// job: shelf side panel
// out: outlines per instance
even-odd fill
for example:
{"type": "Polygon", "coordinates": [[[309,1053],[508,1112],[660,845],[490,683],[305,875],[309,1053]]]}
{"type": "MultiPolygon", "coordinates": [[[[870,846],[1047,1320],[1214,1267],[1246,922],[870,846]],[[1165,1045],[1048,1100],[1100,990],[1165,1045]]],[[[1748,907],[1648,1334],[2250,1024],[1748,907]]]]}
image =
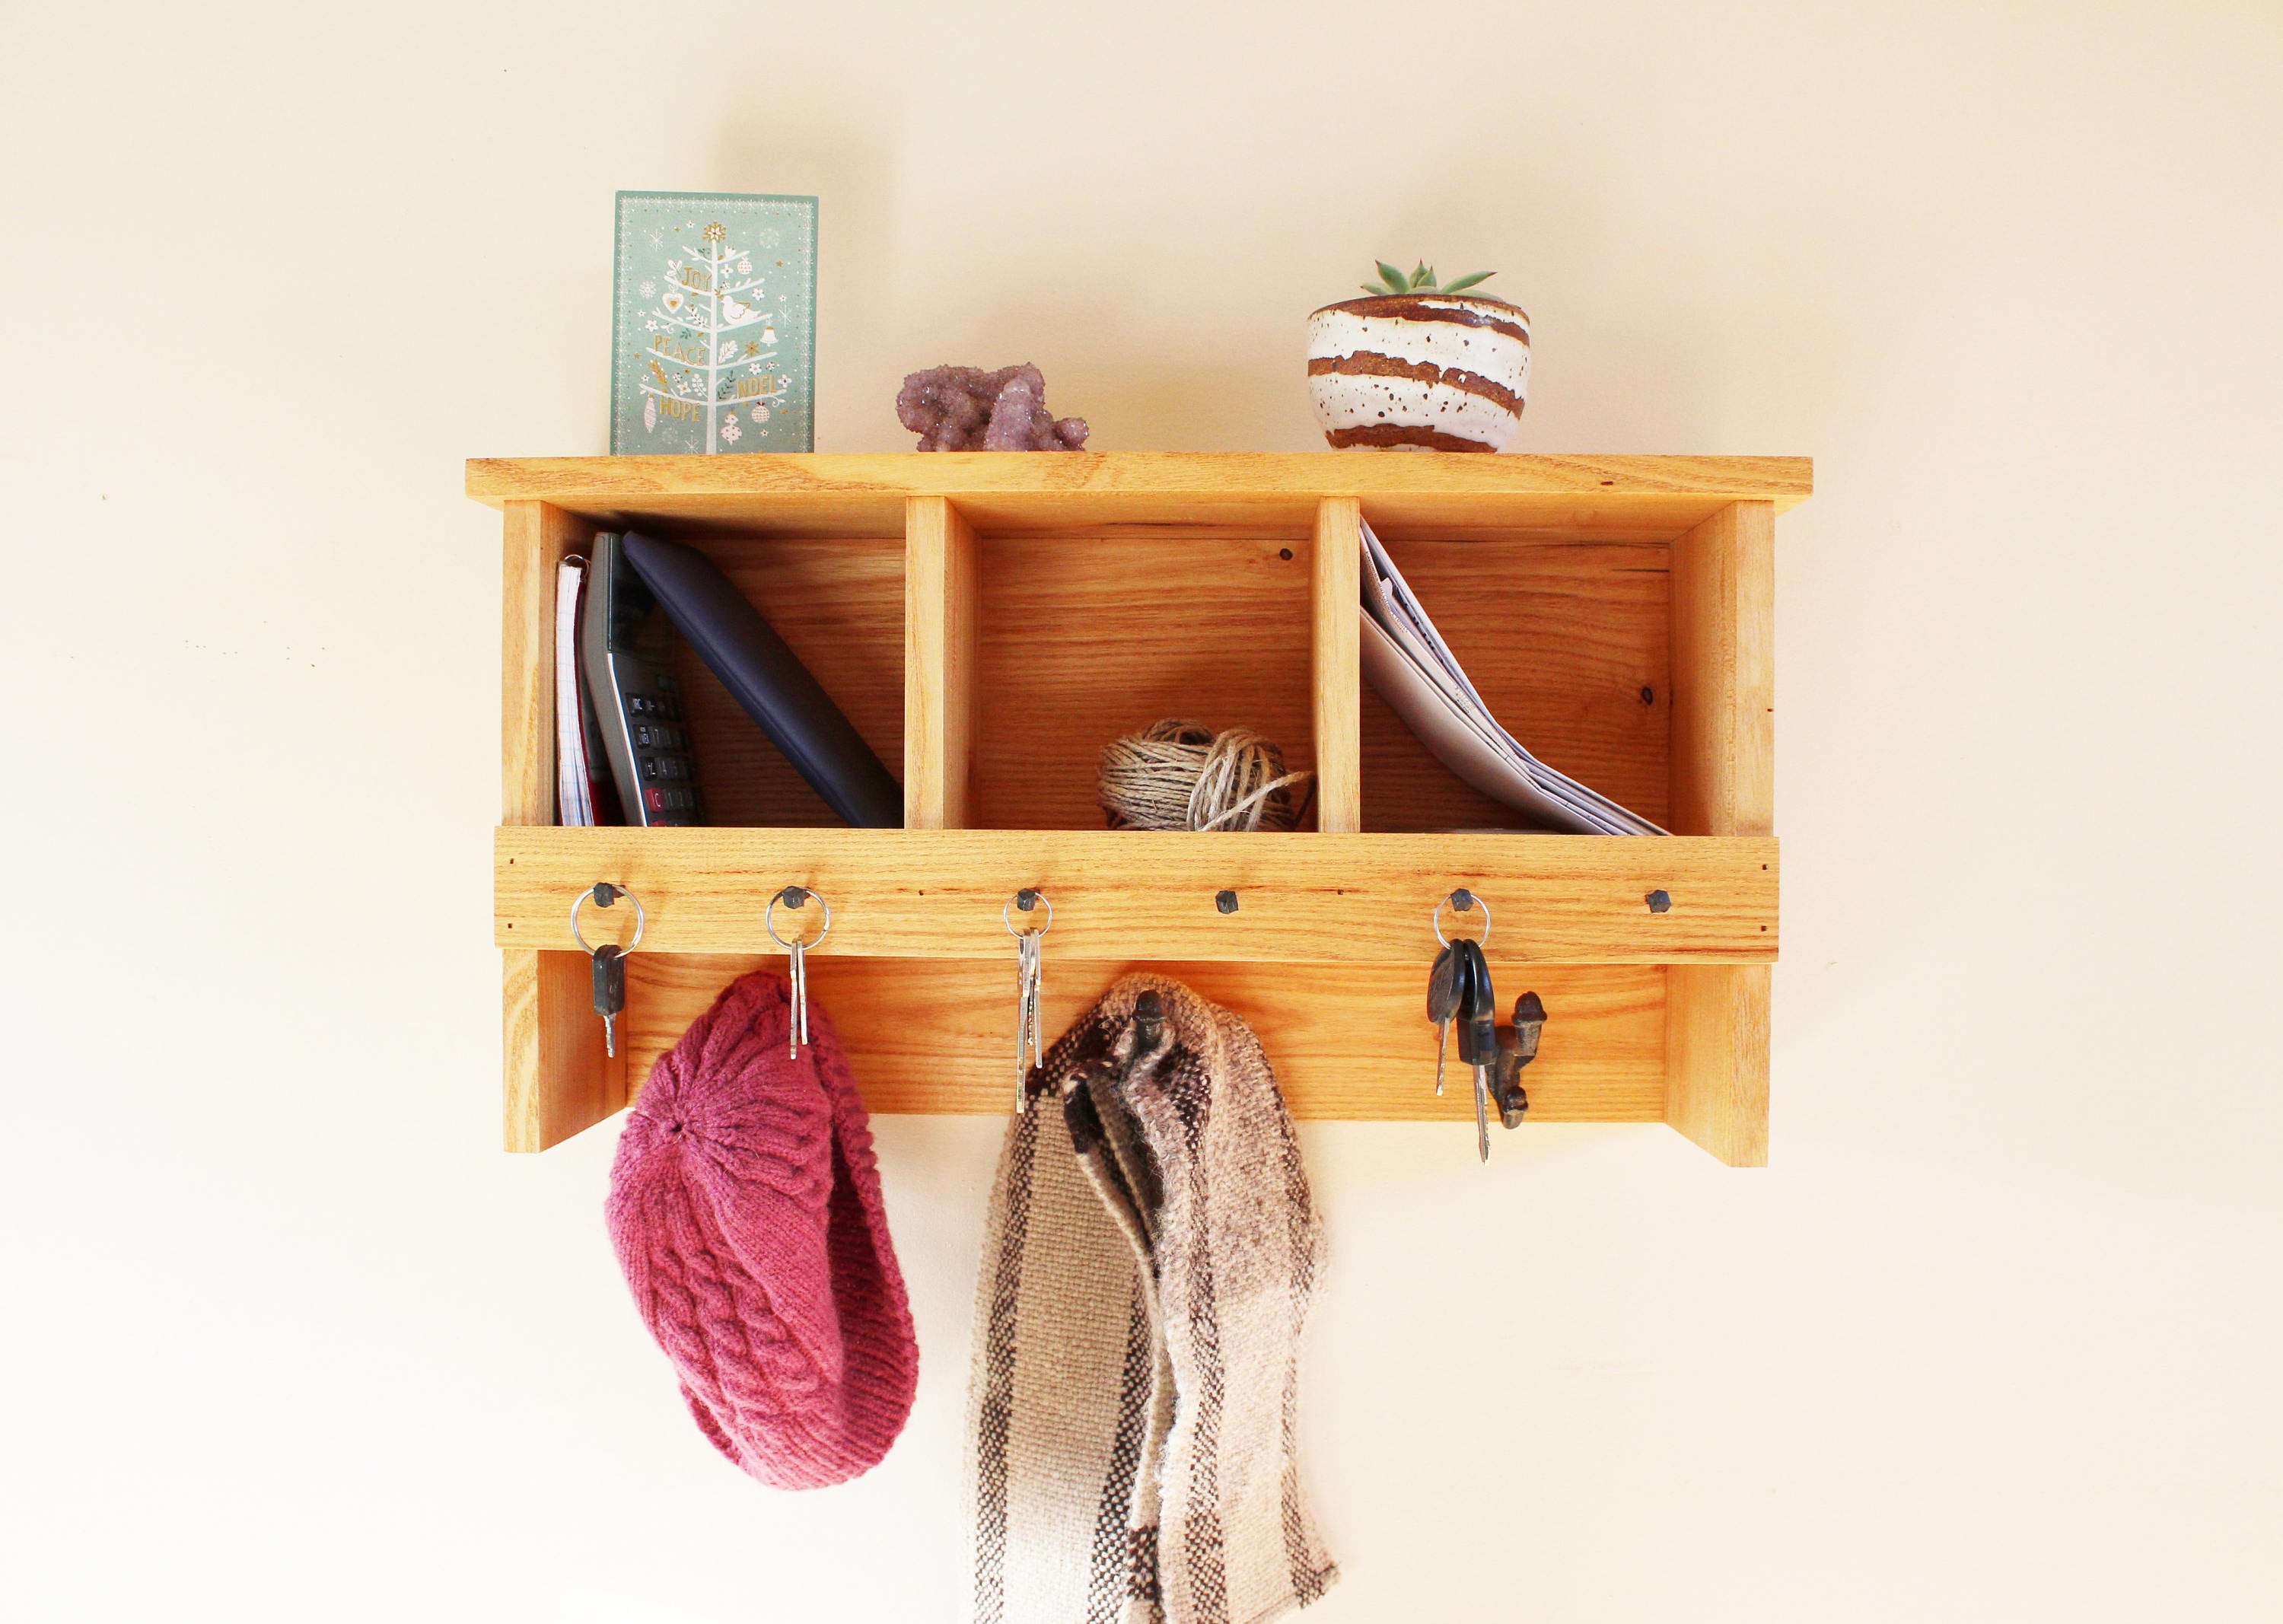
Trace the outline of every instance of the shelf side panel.
{"type": "Polygon", "coordinates": [[[504,504],[502,745],[503,753],[502,824],[516,825],[553,825],[557,821],[554,686],[556,575],[563,558],[580,550],[592,527],[544,502],[517,500],[504,504]]]}
{"type": "Polygon", "coordinates": [[[1332,497],[1321,503],[1316,521],[1313,569],[1313,714],[1317,775],[1317,828],[1324,833],[1350,833],[1361,830],[1360,715],[1360,504],[1354,497],[1332,497]]]}
{"type": "MultiPolygon", "coordinates": [[[[514,1152],[542,1151],[618,1110],[625,1101],[625,1062],[606,1058],[599,1023],[592,1017],[589,961],[576,951],[537,951],[513,948],[503,953],[503,1111],[504,1146],[514,1152]]],[[[592,526],[544,502],[517,500],[503,504],[503,739],[502,823],[512,826],[552,826],[557,819],[555,738],[556,575],[562,559],[581,549],[592,526]]]]}
{"type": "Polygon", "coordinates": [[[965,518],[945,497],[913,497],[907,502],[905,645],[905,824],[908,829],[962,828],[968,826],[978,616],[977,537],[965,518]]]}
{"type": "Polygon", "coordinates": [[[592,1013],[590,960],[580,951],[516,949],[503,952],[504,1148],[516,1153],[543,1151],[609,1116],[627,1104],[627,1046],[622,1037],[618,1058],[605,1057],[601,1020],[592,1013]]]}
{"type": "MultiPolygon", "coordinates": [[[[1671,827],[1682,834],[1769,836],[1773,826],[1773,506],[1757,501],[1736,503],[1693,528],[1672,545],[1671,578],[1673,689],[1671,827]]],[[[1732,1166],[1763,1166],[1767,1159],[1772,977],[1766,964],[1752,965],[1675,965],[1668,971],[1666,1120],[1687,1136],[1732,1166]]]]}
{"type": "Polygon", "coordinates": [[[1736,503],[1673,544],[1671,573],[1673,705],[1671,725],[1671,824],[1676,834],[1765,835],[1773,833],[1773,506],[1766,502],[1736,503]]]}
{"type": "Polygon", "coordinates": [[[1673,1128],[1728,1166],[1765,1167],[1768,1159],[1769,1066],[1771,971],[1766,965],[1672,965],[1666,970],[1666,1041],[1668,1072],[1664,1116],[1673,1128]]]}

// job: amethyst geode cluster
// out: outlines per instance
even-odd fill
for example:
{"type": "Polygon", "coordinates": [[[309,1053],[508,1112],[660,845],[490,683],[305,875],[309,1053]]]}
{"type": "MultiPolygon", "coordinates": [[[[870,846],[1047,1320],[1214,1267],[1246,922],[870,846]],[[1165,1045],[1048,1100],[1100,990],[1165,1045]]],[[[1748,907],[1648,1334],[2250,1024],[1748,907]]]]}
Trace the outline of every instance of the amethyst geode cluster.
{"type": "Polygon", "coordinates": [[[1083,418],[1054,419],[1044,406],[1044,379],[1036,365],[1026,363],[988,371],[972,367],[945,365],[908,375],[897,398],[897,413],[904,427],[921,435],[917,450],[1081,450],[1089,428],[1083,418]]]}

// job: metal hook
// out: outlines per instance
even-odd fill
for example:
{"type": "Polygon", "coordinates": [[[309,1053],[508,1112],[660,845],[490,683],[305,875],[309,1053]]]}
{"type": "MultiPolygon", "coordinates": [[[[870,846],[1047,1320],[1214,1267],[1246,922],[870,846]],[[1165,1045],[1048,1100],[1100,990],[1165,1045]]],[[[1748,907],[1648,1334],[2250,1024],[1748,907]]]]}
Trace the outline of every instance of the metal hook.
{"type": "Polygon", "coordinates": [[[1026,887],[1002,905],[1002,920],[1009,934],[1019,941],[1027,936],[1043,934],[1053,924],[1054,910],[1051,901],[1042,891],[1026,887]],[[1032,912],[1038,903],[1046,907],[1046,921],[1032,930],[1018,931],[1011,923],[1011,910],[1019,907],[1027,914],[1032,912]]]}
{"type": "Polygon", "coordinates": [[[776,944],[790,952],[798,945],[805,950],[816,948],[829,933],[832,923],[832,910],[822,895],[803,886],[790,886],[772,895],[765,910],[765,931],[776,944]],[[774,910],[781,902],[791,909],[799,909],[807,898],[815,900],[822,910],[822,926],[814,940],[788,941],[775,932],[773,922],[774,910]]]}
{"type": "Polygon", "coordinates": [[[1431,922],[1439,945],[1448,947],[1451,941],[1444,934],[1439,917],[1445,905],[1461,913],[1471,912],[1474,907],[1480,906],[1484,916],[1484,929],[1480,936],[1475,939],[1478,943],[1486,943],[1491,934],[1492,911],[1488,902],[1462,886],[1437,904],[1431,922]]]}
{"type": "Polygon", "coordinates": [[[603,895],[606,889],[614,894],[613,898],[622,896],[635,903],[636,921],[633,940],[620,950],[621,954],[630,952],[640,943],[645,925],[646,915],[641,900],[628,888],[614,882],[598,882],[591,890],[581,890],[570,912],[571,932],[579,948],[592,956],[596,949],[586,941],[580,929],[579,910],[590,901],[605,907],[612,905],[603,895]]]}

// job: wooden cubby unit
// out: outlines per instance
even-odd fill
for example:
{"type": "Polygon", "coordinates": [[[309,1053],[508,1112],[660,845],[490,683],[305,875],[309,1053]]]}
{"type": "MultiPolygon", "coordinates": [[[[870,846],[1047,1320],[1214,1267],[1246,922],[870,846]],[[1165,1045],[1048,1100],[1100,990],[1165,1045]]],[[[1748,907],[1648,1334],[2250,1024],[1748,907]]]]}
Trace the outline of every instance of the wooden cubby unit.
{"type": "Polygon", "coordinates": [[[1158,967],[1237,1011],[1258,1031],[1296,1116],[1464,1120],[1471,1090],[1430,1091],[1435,1036],[1421,1012],[1435,901],[1466,885],[1493,907],[1490,954],[1502,1004],[1534,988],[1551,1017],[1528,1083],[1531,1121],[1664,1121],[1731,1165],[1765,1162],[1770,972],[1777,950],[1778,852],[1773,829],[1773,520],[1811,491],[1807,459],[1328,453],[748,455],[471,461],[467,489],[504,514],[503,808],[495,842],[495,937],[505,956],[505,1136],[510,1150],[540,1151],[621,1109],[682,1028],[737,973],[784,960],[762,931],[767,895],[799,882],[830,900],[835,925],[809,971],[875,1111],[1004,1112],[1012,1098],[1014,950],[1000,908],[1021,886],[1042,888],[1056,906],[1045,951],[1048,1027],[1057,1029],[1127,968],[1158,967]],[[554,828],[553,588],[557,563],[604,528],[643,528],[705,548],[753,599],[903,782],[904,830],[840,825],[696,660],[681,669],[711,828],[554,828]],[[1531,834],[1439,765],[1360,679],[1358,519],[1381,535],[1491,707],[1539,756],[1674,831],[1670,839],[1531,834]],[[1108,739],[1168,714],[1258,728],[1319,778],[1305,827],[1287,835],[1107,832],[1093,800],[1095,753],[1108,739]],[[630,885],[649,910],[611,1060],[567,921],[576,894],[603,878],[630,885]]]}

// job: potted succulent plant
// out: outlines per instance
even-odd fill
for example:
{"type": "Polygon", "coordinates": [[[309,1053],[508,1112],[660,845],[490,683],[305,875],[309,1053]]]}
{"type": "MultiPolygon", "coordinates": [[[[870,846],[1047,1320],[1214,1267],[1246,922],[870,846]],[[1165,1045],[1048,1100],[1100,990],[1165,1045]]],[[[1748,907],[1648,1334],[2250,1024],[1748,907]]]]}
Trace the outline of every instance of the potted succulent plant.
{"type": "Polygon", "coordinates": [[[1510,301],[1469,291],[1495,272],[1475,272],[1438,286],[1435,272],[1422,262],[1409,276],[1382,261],[1377,283],[1363,285],[1366,296],[1318,308],[1309,319],[1308,372],[1316,413],[1332,447],[1498,452],[1512,440],[1524,406],[1531,361],[1529,316],[1510,301]]]}

